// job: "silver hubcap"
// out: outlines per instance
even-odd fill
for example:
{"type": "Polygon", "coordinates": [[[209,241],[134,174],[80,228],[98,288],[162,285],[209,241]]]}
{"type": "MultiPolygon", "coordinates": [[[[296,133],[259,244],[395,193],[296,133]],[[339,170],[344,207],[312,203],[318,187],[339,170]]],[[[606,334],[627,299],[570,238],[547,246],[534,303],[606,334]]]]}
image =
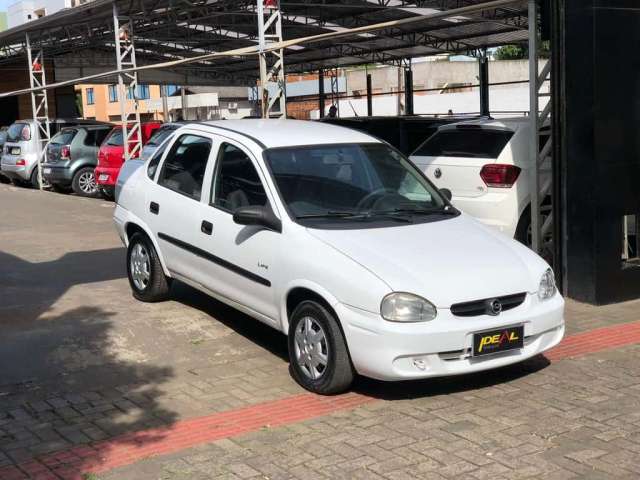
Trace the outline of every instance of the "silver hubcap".
{"type": "Polygon", "coordinates": [[[138,242],[133,248],[130,259],[130,268],[132,280],[138,290],[143,290],[147,287],[150,277],[150,266],[148,253],[145,247],[138,242]]]}
{"type": "Polygon", "coordinates": [[[79,176],[78,183],[81,191],[87,194],[91,194],[96,193],[97,187],[94,174],[91,172],[84,172],[79,176]]]}
{"type": "Polygon", "coordinates": [[[311,379],[315,380],[321,377],[325,372],[327,367],[329,351],[327,339],[324,331],[318,322],[311,317],[304,317],[298,324],[295,331],[295,336],[294,340],[296,361],[305,375],[311,379]]]}

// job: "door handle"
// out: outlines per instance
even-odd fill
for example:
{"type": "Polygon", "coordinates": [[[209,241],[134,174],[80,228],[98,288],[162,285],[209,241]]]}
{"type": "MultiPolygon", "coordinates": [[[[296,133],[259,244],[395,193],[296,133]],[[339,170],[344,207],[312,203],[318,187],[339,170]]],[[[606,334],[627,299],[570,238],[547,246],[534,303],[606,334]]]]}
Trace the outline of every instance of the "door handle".
{"type": "Polygon", "coordinates": [[[159,208],[160,208],[159,204],[155,202],[151,202],[149,208],[150,212],[157,215],[159,212],[159,208]]]}
{"type": "Polygon", "coordinates": [[[212,223],[207,221],[203,220],[201,224],[201,232],[208,235],[212,235],[213,231],[213,227],[212,223]]]}

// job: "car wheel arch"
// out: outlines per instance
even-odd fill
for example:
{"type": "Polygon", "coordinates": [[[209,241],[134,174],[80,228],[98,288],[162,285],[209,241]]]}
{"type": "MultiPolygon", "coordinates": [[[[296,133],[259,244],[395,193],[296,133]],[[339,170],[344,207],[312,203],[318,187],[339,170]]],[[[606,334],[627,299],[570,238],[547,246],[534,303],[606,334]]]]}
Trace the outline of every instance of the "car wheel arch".
{"type": "Polygon", "coordinates": [[[171,277],[171,276],[166,266],[165,260],[162,252],[159,247],[157,240],[150,233],[148,229],[144,227],[139,223],[130,221],[125,224],[124,229],[126,240],[126,246],[129,247],[129,242],[132,237],[135,233],[140,233],[147,237],[152,243],[155,249],[163,269],[164,273],[167,277],[171,277]]]}
{"type": "Polygon", "coordinates": [[[336,298],[323,288],[317,285],[311,285],[307,282],[296,286],[292,286],[288,289],[284,298],[284,302],[282,320],[282,328],[284,333],[288,335],[291,316],[298,305],[305,301],[313,301],[321,305],[331,313],[337,321],[338,326],[344,338],[347,349],[347,354],[351,357],[343,324],[334,307],[339,302],[336,298]]]}

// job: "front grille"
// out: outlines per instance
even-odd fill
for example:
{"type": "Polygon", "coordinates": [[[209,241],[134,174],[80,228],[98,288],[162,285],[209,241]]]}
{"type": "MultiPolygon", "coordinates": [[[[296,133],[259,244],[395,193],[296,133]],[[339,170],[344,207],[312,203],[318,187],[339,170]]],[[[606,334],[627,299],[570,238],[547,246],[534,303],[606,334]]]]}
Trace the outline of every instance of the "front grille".
{"type": "Polygon", "coordinates": [[[519,293],[516,294],[479,300],[455,304],[451,306],[451,311],[454,315],[462,317],[468,317],[484,315],[496,315],[491,306],[494,301],[498,300],[502,307],[500,311],[505,311],[513,309],[517,307],[523,303],[526,297],[526,293],[519,293]]]}

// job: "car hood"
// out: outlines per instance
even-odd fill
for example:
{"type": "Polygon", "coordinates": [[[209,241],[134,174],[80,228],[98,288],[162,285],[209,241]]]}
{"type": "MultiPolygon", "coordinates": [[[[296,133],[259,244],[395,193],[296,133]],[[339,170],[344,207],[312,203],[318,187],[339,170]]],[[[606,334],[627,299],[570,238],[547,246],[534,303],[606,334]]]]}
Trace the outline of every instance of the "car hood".
{"type": "Polygon", "coordinates": [[[537,291],[541,276],[548,266],[542,259],[522,245],[467,216],[461,215],[457,217],[435,222],[384,228],[348,229],[334,230],[307,229],[310,234],[336,249],[376,275],[394,291],[410,292],[424,297],[440,308],[449,308],[452,304],[517,293],[537,291]]]}

